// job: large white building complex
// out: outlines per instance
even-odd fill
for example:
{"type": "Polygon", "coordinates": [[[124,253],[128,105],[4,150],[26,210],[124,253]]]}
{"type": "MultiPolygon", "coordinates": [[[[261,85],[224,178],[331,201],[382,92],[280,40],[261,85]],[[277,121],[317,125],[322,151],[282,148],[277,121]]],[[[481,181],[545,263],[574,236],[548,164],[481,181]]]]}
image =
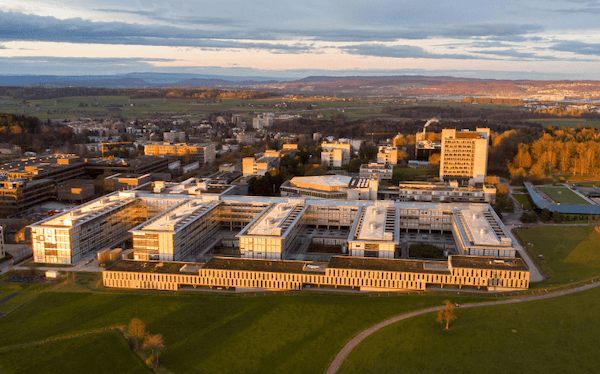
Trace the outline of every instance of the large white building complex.
{"type": "Polygon", "coordinates": [[[484,183],[487,171],[488,145],[491,131],[487,128],[477,128],[476,131],[448,129],[442,129],[442,143],[440,165],[440,180],[451,180],[468,181],[469,184],[484,183]]]}
{"type": "Polygon", "coordinates": [[[187,284],[191,286],[219,286],[215,279],[222,276],[228,279],[222,286],[244,288],[297,289],[303,284],[355,286],[361,289],[423,289],[427,287],[464,284],[490,288],[527,288],[529,273],[517,254],[514,239],[488,204],[371,201],[239,196],[226,194],[226,187],[218,191],[198,190],[188,184],[184,186],[173,184],[149,185],[136,190],[115,193],[31,225],[35,262],[75,264],[94,252],[126,242],[132,242],[132,259],[163,263],[175,261],[195,261],[199,254],[210,261],[203,263],[195,262],[186,267],[196,273],[192,278],[181,277],[153,278],[163,273],[159,269],[150,277],[137,265],[118,265],[105,273],[105,285],[121,287],[176,289],[187,284]],[[406,258],[406,246],[417,237],[446,237],[453,238],[444,247],[449,253],[448,261],[426,261],[406,258]],[[320,243],[339,245],[339,256],[331,256],[328,264],[302,261],[305,249],[317,239],[320,243]],[[236,244],[231,258],[220,257],[210,251],[225,239],[236,244]],[[264,268],[270,278],[245,278],[244,269],[254,272],[264,268]],[[337,236],[327,239],[315,237],[315,231],[339,232],[337,236]],[[292,278],[284,270],[288,264],[300,273],[292,278]],[[125,275],[136,283],[122,283],[125,275]],[[264,283],[275,276],[279,283],[264,283]],[[381,278],[399,281],[380,283],[381,278]],[[136,275],[130,275],[130,269],[138,269],[136,275]],[[459,267],[462,275],[454,274],[459,267]],[[311,274],[318,278],[303,278],[311,274]]]}

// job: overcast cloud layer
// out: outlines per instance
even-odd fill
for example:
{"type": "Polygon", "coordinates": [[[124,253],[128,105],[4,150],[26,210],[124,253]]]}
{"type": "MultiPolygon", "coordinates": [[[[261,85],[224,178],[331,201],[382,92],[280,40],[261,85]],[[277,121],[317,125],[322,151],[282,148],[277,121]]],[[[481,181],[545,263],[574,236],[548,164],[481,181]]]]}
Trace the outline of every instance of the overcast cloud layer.
{"type": "Polygon", "coordinates": [[[192,72],[205,73],[217,69],[223,74],[244,70],[250,74],[280,76],[293,75],[300,71],[312,71],[332,75],[353,72],[369,75],[393,71],[417,71],[432,75],[455,72],[460,76],[522,78],[529,73],[532,78],[600,79],[600,22],[600,0],[527,1],[524,6],[514,1],[384,1],[371,2],[352,0],[287,1],[268,2],[255,0],[193,1],[168,0],[159,4],[153,1],[139,0],[130,3],[112,0],[80,1],[10,1],[0,5],[0,74],[122,74],[134,71],[192,72]]]}

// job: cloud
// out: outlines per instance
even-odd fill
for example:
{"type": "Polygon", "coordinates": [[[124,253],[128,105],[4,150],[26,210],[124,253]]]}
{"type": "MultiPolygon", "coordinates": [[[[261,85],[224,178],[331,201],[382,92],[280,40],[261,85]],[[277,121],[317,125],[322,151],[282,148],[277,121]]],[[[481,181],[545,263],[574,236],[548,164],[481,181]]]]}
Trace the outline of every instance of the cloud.
{"type": "Polygon", "coordinates": [[[543,30],[541,26],[526,24],[498,23],[490,24],[455,25],[425,25],[361,28],[294,27],[274,28],[247,26],[247,22],[223,17],[199,17],[187,15],[175,15],[163,9],[147,10],[122,10],[111,8],[100,8],[101,12],[130,14],[163,21],[170,25],[117,22],[97,22],[76,18],[62,20],[52,17],[0,11],[0,35],[9,40],[31,40],[88,43],[129,44],[226,48],[253,48],[298,51],[306,51],[306,49],[282,44],[274,45],[255,43],[228,45],[222,44],[218,47],[209,45],[206,39],[225,40],[277,40],[295,38],[318,41],[341,42],[360,42],[393,41],[401,39],[419,40],[436,37],[466,39],[476,37],[488,37],[500,40],[520,38],[524,39],[526,34],[543,30]],[[171,26],[184,23],[186,27],[171,26]]]}
{"type": "Polygon", "coordinates": [[[565,41],[554,44],[551,48],[552,50],[564,52],[570,52],[582,55],[600,56],[600,43],[588,43],[573,41],[565,41]]]}
{"type": "Polygon", "coordinates": [[[510,57],[517,60],[557,60],[558,58],[551,56],[538,55],[534,53],[530,52],[520,52],[513,49],[504,49],[500,50],[493,50],[477,51],[473,53],[489,55],[506,57],[510,57]]]}
{"type": "Polygon", "coordinates": [[[77,18],[73,19],[61,20],[55,18],[0,11],[0,34],[7,40],[49,41],[58,42],[92,43],[136,45],[193,47],[216,49],[228,49],[232,48],[247,49],[260,49],[283,53],[290,53],[307,52],[311,49],[310,45],[296,43],[292,44],[257,42],[251,42],[246,34],[240,41],[224,40],[222,39],[237,39],[241,35],[237,32],[226,33],[210,30],[177,28],[172,27],[121,23],[123,22],[94,22],[77,18]]]}
{"type": "Polygon", "coordinates": [[[345,47],[341,47],[346,53],[358,55],[383,57],[402,58],[427,58],[440,59],[444,58],[449,59],[470,59],[477,58],[476,56],[461,54],[440,54],[427,52],[422,48],[414,46],[406,45],[389,46],[381,44],[361,44],[345,47]]]}
{"type": "Polygon", "coordinates": [[[94,9],[97,11],[105,13],[128,14],[142,16],[157,21],[163,21],[176,24],[189,24],[196,25],[200,24],[205,25],[234,25],[239,24],[239,21],[230,18],[214,17],[198,17],[190,15],[167,15],[170,14],[169,9],[143,10],[117,9],[110,9],[106,8],[104,9],[94,9]]]}
{"type": "Polygon", "coordinates": [[[436,36],[459,38],[482,37],[512,38],[513,37],[536,32],[540,32],[544,30],[544,27],[538,25],[528,24],[500,23],[493,24],[482,24],[460,25],[442,28],[436,36]]]}
{"type": "Polygon", "coordinates": [[[32,57],[0,57],[0,74],[14,75],[17,74],[57,74],[61,75],[116,74],[125,72],[136,71],[154,70],[154,62],[171,62],[176,60],[171,59],[153,58],[86,58],[64,57],[38,56],[32,57]]]}

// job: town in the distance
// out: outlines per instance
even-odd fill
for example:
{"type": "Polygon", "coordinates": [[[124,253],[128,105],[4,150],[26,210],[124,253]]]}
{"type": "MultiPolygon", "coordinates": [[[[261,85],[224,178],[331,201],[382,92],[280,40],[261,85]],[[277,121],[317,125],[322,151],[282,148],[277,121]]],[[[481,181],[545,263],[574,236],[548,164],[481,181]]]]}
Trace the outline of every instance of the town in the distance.
{"type": "MultiPolygon", "coordinates": [[[[0,282],[65,287],[67,292],[113,292],[117,295],[145,295],[155,293],[207,295],[306,294],[435,297],[451,299],[445,312],[464,303],[547,295],[578,287],[599,277],[597,247],[600,242],[600,100],[594,97],[545,95],[499,97],[462,95],[452,91],[438,93],[367,94],[285,93],[285,88],[254,90],[226,88],[95,88],[93,87],[0,87],[0,282]],[[555,248],[552,234],[566,239],[555,248]]],[[[24,291],[0,293],[0,322],[28,303],[24,291]]],[[[159,367],[158,355],[152,353],[154,368],[159,367]]]]}

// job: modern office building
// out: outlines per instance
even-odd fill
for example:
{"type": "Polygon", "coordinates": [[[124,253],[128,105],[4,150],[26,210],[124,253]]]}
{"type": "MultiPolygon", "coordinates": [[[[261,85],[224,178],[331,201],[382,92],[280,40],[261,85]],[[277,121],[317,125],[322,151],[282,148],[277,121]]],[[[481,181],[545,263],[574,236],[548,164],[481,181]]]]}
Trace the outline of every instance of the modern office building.
{"type": "Polygon", "coordinates": [[[376,200],[378,188],[378,180],[370,178],[355,178],[347,176],[337,175],[325,175],[321,176],[295,177],[288,181],[285,181],[280,187],[281,196],[292,196],[308,198],[331,199],[358,200],[376,200]]]}
{"type": "Polygon", "coordinates": [[[391,164],[373,163],[365,164],[360,166],[359,172],[360,178],[371,178],[375,176],[380,180],[392,180],[393,176],[393,167],[391,164]]]}
{"type": "Polygon", "coordinates": [[[302,221],[304,212],[309,208],[302,199],[296,200],[290,199],[284,203],[275,203],[271,204],[265,209],[238,234],[239,240],[239,245],[242,258],[279,259],[284,259],[285,253],[291,249],[296,247],[299,239],[298,235],[303,227],[302,221]]]}
{"type": "Polygon", "coordinates": [[[197,161],[201,164],[209,164],[215,160],[216,154],[215,145],[211,143],[198,144],[159,142],[151,144],[144,145],[144,151],[145,155],[156,156],[172,156],[181,158],[189,156],[191,162],[197,161]]]}
{"type": "Polygon", "coordinates": [[[440,180],[457,180],[463,182],[468,182],[469,184],[484,183],[487,171],[488,145],[491,131],[487,128],[477,128],[476,131],[448,129],[442,130],[442,143],[440,167],[440,180]]]}
{"type": "Polygon", "coordinates": [[[488,204],[428,203],[290,198],[247,197],[227,194],[227,185],[218,191],[199,191],[198,182],[187,181],[181,184],[155,183],[154,189],[134,190],[115,193],[31,225],[35,262],[71,264],[81,260],[86,254],[119,244],[132,237],[132,233],[140,236],[134,245],[140,259],[158,258],[162,260],[180,260],[192,258],[208,245],[216,227],[227,230],[239,229],[239,247],[243,257],[283,258],[306,243],[298,242],[298,233],[305,227],[349,229],[347,244],[351,255],[389,258],[398,257],[398,233],[452,234],[456,254],[514,258],[517,250],[511,235],[488,204]],[[148,234],[153,238],[152,246],[143,243],[148,234]]]}
{"type": "Polygon", "coordinates": [[[204,249],[214,240],[213,235],[219,228],[219,221],[216,216],[219,212],[214,208],[221,202],[217,201],[183,200],[176,205],[159,215],[132,229],[134,260],[180,261],[204,249]]]}
{"type": "Polygon", "coordinates": [[[423,202],[461,202],[484,203],[495,204],[496,198],[496,188],[492,185],[483,185],[482,187],[468,186],[461,186],[454,180],[449,182],[402,182],[397,186],[379,190],[378,194],[378,198],[388,200],[393,200],[423,202]]]}
{"type": "Polygon", "coordinates": [[[268,172],[273,172],[279,168],[281,156],[279,151],[266,150],[264,154],[254,157],[245,157],[242,162],[242,172],[244,176],[264,176],[268,172]]]}
{"type": "MultiPolygon", "coordinates": [[[[135,192],[120,192],[101,198],[62,214],[56,215],[31,226],[32,243],[35,262],[44,263],[74,264],[81,260],[85,255],[96,252],[102,249],[118,245],[130,237],[129,230],[148,219],[151,211],[147,206],[146,202],[141,200],[135,192]]],[[[153,210],[158,214],[158,209],[153,210]]]]}
{"type": "Polygon", "coordinates": [[[351,231],[348,241],[348,246],[351,256],[362,257],[393,258],[396,257],[396,248],[399,243],[399,211],[393,203],[381,203],[379,202],[374,205],[362,207],[358,214],[351,231]]]}
{"type": "Polygon", "coordinates": [[[529,287],[529,272],[522,259],[492,259],[474,256],[456,256],[451,256],[445,261],[431,261],[344,257],[334,257],[327,263],[316,263],[304,261],[291,261],[224,258],[216,257],[204,264],[125,261],[119,261],[103,272],[103,284],[107,287],[137,289],[181,290],[202,288],[211,289],[224,289],[240,291],[260,289],[265,290],[298,290],[310,288],[338,289],[386,292],[451,288],[496,291],[524,290],[529,287]]]}
{"type": "Polygon", "coordinates": [[[106,177],[104,180],[104,187],[106,191],[116,191],[127,190],[131,189],[136,188],[152,181],[152,177],[151,174],[136,174],[119,173],[106,177]]]}
{"type": "Polygon", "coordinates": [[[62,183],[57,186],[57,199],[63,201],[78,202],[80,203],[93,197],[95,193],[95,186],[93,180],[85,179],[74,179],[62,183]]]}
{"type": "Polygon", "coordinates": [[[8,179],[5,177],[0,180],[0,216],[7,217],[24,211],[48,200],[50,200],[55,193],[55,182],[51,179],[36,179],[32,180],[24,179],[8,179]]]}
{"type": "Polygon", "coordinates": [[[335,143],[322,143],[321,146],[322,150],[321,155],[321,164],[333,168],[340,168],[350,163],[351,155],[351,145],[347,143],[333,142],[335,143]]]}
{"type": "Polygon", "coordinates": [[[396,165],[398,160],[398,148],[394,147],[384,146],[380,146],[377,155],[377,163],[385,165],[396,165]]]}

